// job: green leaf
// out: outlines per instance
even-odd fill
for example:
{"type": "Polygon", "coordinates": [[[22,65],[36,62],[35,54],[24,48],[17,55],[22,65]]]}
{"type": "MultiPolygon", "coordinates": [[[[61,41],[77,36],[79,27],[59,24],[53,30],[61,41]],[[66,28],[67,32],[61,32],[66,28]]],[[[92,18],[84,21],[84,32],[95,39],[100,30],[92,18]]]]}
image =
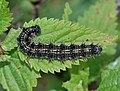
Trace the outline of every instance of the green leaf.
{"type": "Polygon", "coordinates": [[[64,83],[63,82],[63,87],[64,87],[69,91],[84,91],[82,87],[82,80],[77,79],[81,76],[72,74],[71,77],[72,78],[74,79],[71,79],[71,80],[64,83]]]}
{"type": "Polygon", "coordinates": [[[0,3],[0,9],[5,8],[8,6],[8,2],[4,1],[6,0],[1,0],[0,3]]]}
{"type": "MultiPolygon", "coordinates": [[[[78,87],[81,84],[80,88],[82,87],[84,91],[87,91],[88,90],[88,77],[89,77],[89,68],[86,62],[80,62],[80,65],[76,66],[73,65],[72,69],[70,70],[70,73],[71,73],[71,79],[68,81],[67,82],[63,83],[63,87],[67,88],[67,89],[71,89],[71,87],[68,86],[69,84],[73,84],[76,85],[75,88],[73,87],[74,89],[76,89],[76,87],[78,87]],[[76,78],[72,77],[72,75],[76,75],[76,78]],[[77,83],[78,81],[76,80],[77,79],[79,80],[79,84],[77,83]],[[64,85],[64,84],[66,84],[64,85]],[[77,81],[77,82],[76,81],[77,81]],[[82,83],[82,84],[81,83],[82,83]]],[[[78,89],[77,91],[79,91],[78,89]]],[[[76,91],[76,90],[75,90],[76,91]]],[[[81,90],[80,91],[81,91],[81,90]]]]}
{"type": "Polygon", "coordinates": [[[0,62],[4,61],[8,61],[6,60],[10,58],[10,56],[6,55],[1,55],[0,58],[0,62]]]}
{"type": "Polygon", "coordinates": [[[69,3],[66,2],[64,12],[63,16],[63,20],[68,21],[69,21],[69,15],[72,14],[72,10],[70,8],[69,3]]]}
{"type": "MultiPolygon", "coordinates": [[[[90,10],[85,11],[83,16],[80,16],[78,20],[79,24],[82,24],[93,29],[96,29],[102,32],[107,33],[111,35],[115,35],[115,37],[117,33],[116,26],[117,28],[116,18],[117,14],[116,10],[117,6],[115,0],[98,0],[95,5],[93,5],[88,9],[90,10]]],[[[104,53],[99,57],[97,57],[94,59],[90,59],[88,62],[88,64],[90,68],[90,80],[95,81],[95,79],[100,77],[100,73],[101,69],[102,69],[108,64],[112,61],[113,61],[114,57],[113,55],[116,53],[116,46],[117,44],[113,42],[110,46],[107,46],[104,50],[103,48],[104,53]]],[[[112,37],[108,37],[108,39],[112,40],[112,37]]]]}
{"type": "MultiPolygon", "coordinates": [[[[38,85],[35,89],[34,87],[34,91],[66,91],[65,88],[61,87],[62,83],[62,79],[61,81],[62,77],[65,78],[63,76],[59,78],[58,76],[51,74],[42,74],[42,78],[38,79],[38,85]],[[45,86],[44,88],[43,84],[44,82],[45,86]]],[[[65,73],[65,75],[66,75],[66,74],[65,73]]]]}
{"type": "Polygon", "coordinates": [[[40,74],[33,71],[35,70],[30,70],[23,62],[22,64],[18,58],[17,59],[15,58],[10,58],[5,56],[2,60],[0,57],[0,60],[4,61],[6,59],[9,63],[10,64],[5,64],[5,65],[1,67],[1,64],[0,67],[0,84],[2,84],[3,88],[6,89],[8,90],[6,91],[32,91],[32,87],[35,87],[37,85],[37,81],[36,78],[41,77],[38,75],[40,74]]]}
{"type": "MultiPolygon", "coordinates": [[[[64,85],[61,86],[65,87],[68,91],[87,91],[83,89],[87,89],[82,87],[85,87],[82,85],[87,85],[88,83],[89,69],[90,68],[85,68],[85,70],[80,70],[79,68],[77,75],[76,73],[72,73],[77,70],[74,70],[71,74],[71,78],[70,81],[68,81],[62,84],[64,85]]],[[[78,68],[80,67],[75,67],[78,68]]],[[[81,66],[81,65],[80,64],[80,66],[81,66]]],[[[73,67],[73,69],[74,69],[74,68],[73,67]]]]}
{"type": "Polygon", "coordinates": [[[66,43],[64,44],[69,44],[73,43],[78,44],[85,43],[83,42],[90,44],[93,42],[93,43],[98,44],[96,43],[102,44],[103,47],[107,47],[106,46],[111,44],[116,38],[115,36],[110,36],[106,34],[102,33],[99,31],[91,29],[81,25],[80,27],[77,23],[66,22],[64,20],[60,20],[51,18],[49,19],[45,18],[39,19],[38,17],[34,22],[32,19],[29,23],[25,23],[24,26],[24,27],[28,27],[34,25],[38,25],[40,26],[42,30],[40,31],[42,31],[41,35],[40,35],[34,39],[38,42],[39,40],[39,42],[48,43],[52,42],[57,44],[66,43]],[[88,42],[85,41],[88,39],[88,42]]]}
{"type": "Polygon", "coordinates": [[[40,70],[46,73],[48,73],[48,71],[54,74],[54,72],[60,72],[60,70],[66,70],[66,67],[69,68],[73,67],[72,66],[72,64],[77,65],[79,65],[79,60],[78,60],[75,62],[70,61],[68,60],[64,62],[64,64],[57,60],[55,60],[51,62],[50,62],[46,59],[42,59],[32,58],[28,58],[27,60],[27,58],[23,53],[19,51],[18,53],[20,58],[21,58],[21,60],[26,62],[32,69],[32,66],[35,70],[39,72],[40,70]]]}
{"type": "MultiPolygon", "coordinates": [[[[25,23],[24,26],[25,27],[33,26],[34,25],[38,25],[40,26],[42,31],[41,35],[38,36],[34,39],[36,43],[37,42],[49,43],[51,42],[56,44],[60,44],[63,43],[67,45],[70,45],[71,43],[80,44],[86,42],[87,44],[91,44],[93,41],[96,45],[98,43],[103,45],[103,47],[104,47],[110,44],[114,39],[114,36],[109,36],[105,34],[98,32],[100,31],[95,31],[91,29],[87,28],[84,26],[79,26],[76,22],[75,24],[71,24],[71,22],[64,22],[66,21],[51,18],[51,19],[44,18],[40,19],[39,18],[34,21],[32,19],[29,23],[25,23]],[[86,41],[89,37],[89,41],[87,43],[86,41]],[[107,38],[109,37],[113,37],[112,39],[107,38]],[[107,42],[104,42],[105,41],[107,42]]],[[[22,61],[24,61],[28,60],[30,67],[32,67],[37,71],[41,70],[46,73],[48,73],[48,71],[52,73],[56,72],[60,72],[60,69],[65,70],[66,70],[66,66],[67,68],[71,68],[72,66],[72,64],[77,65],[79,65],[79,61],[86,61],[82,59],[75,60],[75,62],[70,61],[68,60],[64,62],[64,64],[57,60],[52,60],[54,61],[50,62],[46,59],[29,58],[27,59],[25,55],[19,51],[18,52],[18,53],[22,61]]]]}
{"type": "Polygon", "coordinates": [[[120,69],[115,69],[113,70],[107,70],[102,73],[102,81],[98,89],[100,91],[119,91],[120,89],[120,69]]]}
{"type": "MultiPolygon", "coordinates": [[[[98,2],[93,6],[90,7],[89,10],[84,13],[83,18],[81,15],[78,20],[79,24],[86,25],[88,27],[93,28],[91,29],[96,29],[102,32],[109,33],[111,35],[117,35],[117,31],[116,29],[117,25],[116,20],[117,11],[116,10],[117,6],[115,0],[99,0],[99,2],[98,2]]],[[[106,48],[105,50],[107,54],[113,54],[111,55],[115,54],[116,50],[115,51],[116,45],[116,43],[113,43],[113,45],[106,48]]]]}
{"type": "Polygon", "coordinates": [[[98,89],[100,90],[98,91],[106,91],[106,90],[110,91],[108,90],[113,91],[119,91],[120,87],[120,57],[118,57],[115,61],[111,63],[106,66],[106,70],[102,72],[102,80],[98,89]]]}
{"type": "Polygon", "coordinates": [[[89,82],[98,81],[99,84],[99,80],[101,77],[101,71],[102,71],[107,68],[105,67],[110,63],[112,63],[110,62],[114,60],[114,56],[108,55],[104,53],[100,56],[98,56],[94,58],[89,59],[87,63],[88,63],[89,68],[90,72],[89,71],[90,75],[89,78],[89,82]]]}
{"type": "Polygon", "coordinates": [[[85,12],[83,17],[79,17],[78,21],[79,23],[95,29],[99,29],[100,31],[108,33],[114,35],[112,34],[117,34],[116,27],[117,26],[116,19],[117,12],[116,10],[117,6],[115,0],[100,0],[100,1],[95,4],[95,5],[90,7],[88,11],[85,12]]]}
{"type": "Polygon", "coordinates": [[[2,44],[2,48],[6,51],[10,51],[16,47],[18,46],[17,41],[17,37],[18,37],[20,32],[18,28],[18,30],[12,29],[11,29],[6,38],[3,42],[2,44]]]}
{"type": "Polygon", "coordinates": [[[118,57],[115,61],[107,65],[107,68],[110,69],[119,69],[120,67],[120,57],[118,57]]]}
{"type": "Polygon", "coordinates": [[[6,31],[8,26],[10,26],[10,22],[12,21],[11,15],[13,14],[9,13],[9,9],[7,8],[8,4],[9,3],[4,0],[0,0],[0,35],[5,31],[6,31]]]}

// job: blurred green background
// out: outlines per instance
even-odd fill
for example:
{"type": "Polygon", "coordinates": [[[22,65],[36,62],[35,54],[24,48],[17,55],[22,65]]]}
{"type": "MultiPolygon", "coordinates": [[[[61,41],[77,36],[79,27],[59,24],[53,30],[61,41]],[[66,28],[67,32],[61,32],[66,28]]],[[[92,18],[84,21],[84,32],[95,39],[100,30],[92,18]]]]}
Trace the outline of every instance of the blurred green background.
{"type": "Polygon", "coordinates": [[[14,0],[16,1],[12,0],[6,0],[9,2],[9,6],[11,10],[12,14],[13,12],[14,21],[13,19],[13,24],[22,24],[26,21],[28,21],[34,18],[35,18],[35,11],[34,7],[35,7],[34,3],[37,4],[38,4],[39,10],[39,16],[40,18],[44,17],[53,18],[62,19],[62,15],[64,12],[64,10],[65,2],[69,2],[71,8],[73,12],[71,16],[70,17],[71,20],[73,21],[77,21],[78,17],[78,16],[83,15],[83,12],[88,9],[90,5],[95,3],[98,0],[39,0],[41,1],[37,0],[14,0]]]}

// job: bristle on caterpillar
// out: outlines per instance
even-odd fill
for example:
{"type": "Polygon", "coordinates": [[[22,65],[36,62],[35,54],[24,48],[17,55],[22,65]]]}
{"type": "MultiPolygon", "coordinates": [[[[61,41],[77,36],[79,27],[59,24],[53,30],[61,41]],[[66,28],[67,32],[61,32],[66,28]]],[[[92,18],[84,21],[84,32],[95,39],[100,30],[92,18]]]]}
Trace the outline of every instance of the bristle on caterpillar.
{"type": "Polygon", "coordinates": [[[85,57],[89,57],[93,56],[100,55],[102,51],[102,48],[100,46],[92,44],[88,45],[82,44],[78,45],[74,44],[68,45],[63,44],[57,45],[52,43],[48,44],[43,43],[39,42],[40,43],[34,43],[33,41],[33,37],[36,35],[41,34],[41,30],[39,26],[37,25],[33,26],[27,28],[23,28],[23,29],[18,38],[17,37],[18,44],[20,48],[21,51],[26,55],[30,57],[43,58],[48,58],[49,60],[53,59],[66,60],[77,59],[85,57]]]}

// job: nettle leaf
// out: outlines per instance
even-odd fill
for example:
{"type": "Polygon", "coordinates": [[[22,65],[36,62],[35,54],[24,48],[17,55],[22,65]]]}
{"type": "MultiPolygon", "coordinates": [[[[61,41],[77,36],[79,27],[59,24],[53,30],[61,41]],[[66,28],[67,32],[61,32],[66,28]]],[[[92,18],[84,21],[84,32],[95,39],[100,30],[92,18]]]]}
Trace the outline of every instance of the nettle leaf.
{"type": "Polygon", "coordinates": [[[6,51],[10,51],[19,45],[17,45],[17,40],[16,40],[20,33],[19,28],[18,30],[12,29],[11,29],[7,36],[6,35],[6,39],[5,39],[2,44],[2,48],[6,51]]]}
{"type": "Polygon", "coordinates": [[[64,43],[67,44],[75,43],[76,44],[86,43],[90,44],[93,43],[98,44],[96,43],[103,44],[103,48],[104,47],[111,44],[116,38],[115,36],[110,36],[106,34],[102,33],[99,31],[88,28],[84,26],[78,26],[80,25],[76,23],[72,24],[71,22],[65,22],[64,20],[60,20],[51,18],[49,19],[45,18],[39,19],[38,17],[35,21],[31,20],[29,23],[25,23],[24,26],[25,27],[33,26],[34,25],[38,25],[40,26],[42,30],[40,31],[42,31],[41,35],[40,35],[35,39],[37,42],[50,43],[52,42],[58,44],[64,43]],[[88,42],[85,41],[88,39],[88,42]]]}
{"type": "Polygon", "coordinates": [[[83,24],[94,29],[99,29],[100,31],[108,33],[114,35],[112,34],[117,34],[117,31],[115,30],[117,25],[116,20],[116,16],[117,12],[116,10],[117,6],[115,0],[101,0],[99,1],[94,5],[90,7],[88,11],[85,12],[83,17],[79,17],[78,22],[81,24],[83,24]]]}
{"type": "MultiPolygon", "coordinates": [[[[29,27],[34,25],[38,25],[40,26],[42,31],[41,35],[37,36],[34,40],[37,42],[49,43],[51,42],[56,44],[60,44],[63,43],[67,45],[70,45],[72,43],[79,44],[84,43],[89,44],[93,43],[98,44],[96,43],[102,44],[103,47],[107,46],[109,44],[114,40],[114,36],[109,36],[105,34],[98,32],[100,31],[95,31],[91,29],[87,28],[84,26],[79,26],[76,22],[75,24],[71,24],[71,22],[64,22],[66,21],[51,18],[51,19],[44,18],[40,19],[38,17],[35,21],[31,20],[29,23],[25,23],[24,26],[25,27],[29,27]],[[110,37],[113,37],[113,39],[108,38],[110,37]],[[87,43],[86,40],[89,39],[89,40],[87,43]]],[[[19,51],[18,52],[18,53],[22,61],[26,61],[27,60],[29,61],[29,65],[35,69],[37,71],[41,70],[46,73],[48,73],[48,71],[52,73],[54,73],[54,71],[59,72],[60,72],[60,69],[65,70],[66,70],[66,66],[68,68],[71,68],[72,64],[77,65],[79,65],[79,61],[86,61],[82,59],[75,60],[75,62],[70,61],[68,60],[63,63],[65,64],[63,64],[57,60],[52,60],[54,61],[50,62],[46,59],[29,58],[19,51]]]]}
{"type": "Polygon", "coordinates": [[[7,7],[8,6],[8,2],[4,1],[6,0],[1,0],[0,3],[0,9],[3,8],[7,7]]]}
{"type": "Polygon", "coordinates": [[[13,14],[9,13],[9,9],[6,7],[8,6],[8,2],[7,2],[4,0],[0,0],[0,34],[1,34],[5,31],[6,31],[8,26],[10,26],[10,22],[12,21],[11,15],[13,14]]]}
{"type": "MultiPolygon", "coordinates": [[[[78,20],[79,24],[86,25],[88,27],[93,28],[91,29],[96,29],[102,32],[109,33],[111,35],[117,35],[117,31],[116,29],[117,25],[116,20],[117,11],[116,10],[117,6],[115,0],[100,0],[93,6],[91,6],[89,10],[84,13],[83,18],[81,15],[78,20]]],[[[113,54],[117,51],[115,50],[116,46],[116,43],[113,43],[113,45],[109,47],[108,47],[105,49],[107,54],[113,54]]]]}
{"type": "Polygon", "coordinates": [[[65,63],[64,64],[58,61],[59,60],[55,60],[51,62],[50,63],[47,59],[43,59],[31,58],[27,58],[23,53],[19,51],[18,53],[21,60],[26,62],[32,69],[32,66],[35,70],[39,72],[39,70],[43,71],[44,73],[48,73],[48,71],[54,74],[54,72],[60,72],[60,70],[66,70],[66,66],[68,68],[72,68],[72,64],[77,65],[79,65],[79,60],[76,60],[76,62],[68,61],[70,60],[65,61],[65,63]]]}
{"type": "Polygon", "coordinates": [[[72,14],[72,11],[69,5],[69,3],[65,3],[65,7],[63,16],[63,20],[68,21],[69,21],[69,15],[72,14]]]}
{"type": "Polygon", "coordinates": [[[78,70],[80,71],[76,74],[72,72],[71,75],[71,79],[68,81],[62,84],[64,85],[61,86],[65,87],[68,91],[86,91],[87,89],[86,90],[83,88],[83,84],[88,84],[87,81],[88,83],[89,69],[89,68],[84,69],[86,70],[78,70]]]}
{"type": "Polygon", "coordinates": [[[88,84],[89,72],[89,68],[87,64],[85,63],[87,62],[80,62],[80,65],[76,66],[73,66],[71,70],[70,68],[71,77],[69,81],[65,82],[64,82],[62,86],[66,88],[67,89],[69,90],[67,91],[83,91],[81,90],[85,91],[89,90],[86,88],[88,88],[88,84]]]}
{"type": "Polygon", "coordinates": [[[1,55],[0,58],[0,62],[4,61],[8,61],[6,60],[10,58],[10,56],[6,55],[1,55]]]}
{"type": "Polygon", "coordinates": [[[101,82],[99,87],[98,90],[101,91],[119,91],[120,89],[120,69],[115,69],[113,70],[107,70],[102,73],[102,82],[101,82]]]}
{"type": "Polygon", "coordinates": [[[40,73],[33,72],[35,71],[28,69],[30,68],[26,66],[26,64],[19,62],[21,61],[17,58],[16,60],[16,58],[12,58],[4,56],[4,57],[1,58],[0,56],[0,60],[5,61],[6,59],[9,63],[2,65],[4,63],[0,63],[0,84],[2,84],[3,88],[6,89],[8,90],[6,91],[32,91],[32,87],[35,87],[37,85],[37,81],[36,78],[40,77],[39,74],[40,73]]]}
{"type": "Polygon", "coordinates": [[[119,91],[120,87],[120,57],[118,57],[115,61],[107,65],[106,68],[108,70],[103,71],[102,74],[102,80],[98,89],[100,90],[98,91],[106,91],[106,89],[109,91],[109,90],[112,91],[119,91]]]}
{"type": "MultiPolygon", "coordinates": [[[[117,6],[115,0],[100,0],[98,1],[97,1],[95,5],[93,5],[88,9],[90,10],[85,11],[83,16],[80,16],[78,20],[78,21],[80,25],[82,24],[93,29],[96,29],[102,32],[107,33],[111,35],[115,35],[117,34],[116,25],[117,27],[116,18],[117,12],[116,10],[117,6]]],[[[107,46],[104,50],[104,54],[99,57],[98,58],[97,56],[95,60],[91,59],[88,62],[88,64],[90,68],[90,80],[93,81],[97,78],[100,77],[101,69],[102,68],[108,64],[113,60],[114,60],[113,54],[114,55],[116,51],[116,45],[118,45],[114,42],[109,46],[107,46]]],[[[109,37],[110,41],[112,38],[113,37],[109,37]]]]}
{"type": "Polygon", "coordinates": [[[116,69],[120,68],[120,58],[119,56],[116,60],[107,65],[107,68],[110,69],[116,69]]]}
{"type": "Polygon", "coordinates": [[[79,78],[80,78],[79,74],[75,75],[76,74],[71,74],[71,78],[73,78],[71,80],[64,83],[63,82],[63,87],[64,87],[69,91],[84,91],[82,87],[82,80],[78,79],[79,78]],[[78,87],[80,88],[77,88],[78,87]]]}
{"type": "Polygon", "coordinates": [[[89,59],[87,63],[88,63],[88,65],[90,68],[90,74],[89,79],[92,83],[92,81],[96,81],[96,78],[97,80],[100,79],[101,74],[100,76],[101,72],[101,70],[106,69],[104,67],[109,64],[113,59],[114,61],[114,57],[110,55],[108,55],[104,53],[104,54],[101,55],[101,56],[94,58],[96,59],[93,58],[89,59]]]}

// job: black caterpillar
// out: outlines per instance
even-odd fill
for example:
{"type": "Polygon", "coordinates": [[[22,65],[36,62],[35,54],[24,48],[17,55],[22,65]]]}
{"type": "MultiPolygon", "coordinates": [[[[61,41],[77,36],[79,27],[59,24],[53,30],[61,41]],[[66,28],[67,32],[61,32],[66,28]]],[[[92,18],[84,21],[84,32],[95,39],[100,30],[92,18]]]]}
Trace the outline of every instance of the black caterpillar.
{"type": "Polygon", "coordinates": [[[31,42],[34,40],[32,40],[35,35],[41,34],[41,30],[39,26],[37,25],[33,26],[27,28],[23,28],[23,29],[18,38],[17,37],[18,44],[20,48],[23,53],[30,57],[44,58],[48,58],[49,60],[54,59],[64,60],[71,59],[76,59],[80,58],[93,56],[98,55],[100,55],[102,51],[102,48],[100,46],[92,44],[88,45],[83,44],[77,45],[73,44],[69,45],[59,44],[61,45],[56,45],[52,43],[48,44],[40,43],[42,42],[37,43],[31,42]]]}

